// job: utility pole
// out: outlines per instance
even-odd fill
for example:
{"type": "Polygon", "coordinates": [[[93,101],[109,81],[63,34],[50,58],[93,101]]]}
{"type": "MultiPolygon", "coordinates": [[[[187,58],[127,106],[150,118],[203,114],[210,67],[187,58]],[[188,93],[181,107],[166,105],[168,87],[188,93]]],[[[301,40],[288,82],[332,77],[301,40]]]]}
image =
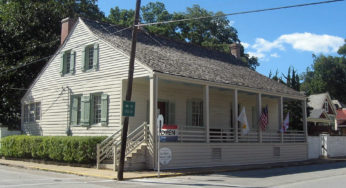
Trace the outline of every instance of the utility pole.
{"type": "MultiPolygon", "coordinates": [[[[136,48],[137,36],[138,27],[135,26],[138,25],[139,21],[139,15],[141,0],[137,0],[136,4],[135,17],[132,33],[132,41],[130,58],[129,65],[128,80],[126,96],[126,101],[131,101],[132,91],[133,78],[134,68],[134,64],[136,48]]],[[[118,169],[117,179],[121,181],[123,178],[124,165],[127,137],[129,118],[127,115],[124,120],[122,135],[121,140],[121,149],[119,162],[118,169]]]]}

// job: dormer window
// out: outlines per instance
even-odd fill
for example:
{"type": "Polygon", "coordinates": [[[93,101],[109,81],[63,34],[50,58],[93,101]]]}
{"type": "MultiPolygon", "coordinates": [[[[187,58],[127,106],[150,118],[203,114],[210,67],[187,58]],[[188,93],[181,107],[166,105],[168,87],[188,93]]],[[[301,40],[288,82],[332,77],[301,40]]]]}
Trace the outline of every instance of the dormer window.
{"type": "Polygon", "coordinates": [[[61,63],[60,72],[61,76],[63,76],[67,74],[73,74],[75,70],[75,58],[76,52],[71,50],[70,50],[63,52],[63,53],[61,57],[61,63]]]}
{"type": "Polygon", "coordinates": [[[98,70],[99,54],[99,46],[97,43],[95,44],[85,46],[83,51],[82,54],[82,71],[84,72],[92,70],[98,70]]]}
{"type": "Polygon", "coordinates": [[[324,111],[327,112],[329,111],[329,106],[328,101],[325,101],[324,104],[324,111]]]}

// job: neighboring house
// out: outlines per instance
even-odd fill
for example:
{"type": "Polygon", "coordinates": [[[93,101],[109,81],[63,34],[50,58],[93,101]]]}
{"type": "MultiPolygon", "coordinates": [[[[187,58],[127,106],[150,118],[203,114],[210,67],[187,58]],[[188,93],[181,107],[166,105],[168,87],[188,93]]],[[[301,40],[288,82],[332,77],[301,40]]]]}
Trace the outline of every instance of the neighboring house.
{"type": "Polygon", "coordinates": [[[338,100],[332,100],[333,104],[334,104],[336,109],[339,109],[346,108],[346,106],[343,104],[338,100]]]}
{"type": "Polygon", "coordinates": [[[334,134],[337,129],[336,118],[336,109],[334,104],[332,101],[328,92],[324,93],[311,95],[308,98],[308,105],[311,109],[310,114],[307,119],[308,123],[309,135],[317,135],[321,133],[327,133],[334,134]]]}
{"type": "MultiPolygon", "coordinates": [[[[135,169],[144,168],[153,169],[157,167],[157,134],[156,119],[158,112],[164,116],[164,123],[178,129],[175,135],[177,139],[170,142],[162,142],[159,148],[168,148],[171,152],[171,157],[161,169],[252,164],[303,160],[307,159],[306,98],[303,94],[243,66],[240,60],[240,46],[233,43],[230,55],[198,46],[140,32],[138,36],[135,65],[132,99],[135,103],[135,117],[130,117],[129,138],[126,162],[135,169]],[[290,100],[302,101],[303,126],[301,131],[288,131],[284,133],[279,133],[283,120],[283,103],[290,100]],[[236,117],[245,106],[247,119],[251,128],[248,134],[242,136],[236,117]],[[264,106],[268,106],[269,121],[265,132],[258,128],[258,120],[264,106]],[[142,156],[140,165],[131,160],[133,156],[142,156]],[[140,151],[140,155],[133,155],[140,151]],[[149,132],[145,131],[148,125],[149,132]]],[[[81,135],[85,136],[102,135],[111,136],[98,149],[99,153],[98,158],[101,162],[112,150],[106,147],[115,143],[115,147],[119,145],[118,141],[122,126],[122,102],[125,98],[131,40],[131,31],[116,26],[80,18],[73,23],[69,18],[62,21],[62,44],[35,80],[22,99],[22,129],[26,134],[37,135],[81,135]]]]}
{"type": "Polygon", "coordinates": [[[337,110],[337,115],[336,117],[338,129],[340,129],[342,135],[346,135],[346,108],[341,108],[337,110]]]}

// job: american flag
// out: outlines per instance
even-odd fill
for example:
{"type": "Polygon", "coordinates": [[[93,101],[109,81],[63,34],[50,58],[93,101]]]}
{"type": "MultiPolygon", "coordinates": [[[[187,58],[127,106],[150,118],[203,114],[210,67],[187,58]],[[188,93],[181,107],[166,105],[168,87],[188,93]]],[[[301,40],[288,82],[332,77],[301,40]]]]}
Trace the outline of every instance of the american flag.
{"type": "Polygon", "coordinates": [[[265,130],[267,125],[268,125],[268,107],[266,106],[262,111],[262,113],[259,120],[260,122],[260,126],[262,130],[265,130]]]}

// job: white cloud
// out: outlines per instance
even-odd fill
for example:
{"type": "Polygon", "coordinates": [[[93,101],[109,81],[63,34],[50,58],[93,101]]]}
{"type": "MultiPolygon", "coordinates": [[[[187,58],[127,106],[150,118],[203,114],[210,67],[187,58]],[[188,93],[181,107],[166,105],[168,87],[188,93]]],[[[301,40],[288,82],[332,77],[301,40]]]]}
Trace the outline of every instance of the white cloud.
{"type": "Polygon", "coordinates": [[[291,45],[293,49],[302,51],[306,51],[311,52],[316,54],[321,53],[330,53],[337,52],[340,46],[344,45],[344,39],[340,37],[325,34],[321,35],[306,32],[304,33],[298,33],[286,34],[282,35],[275,40],[271,42],[266,40],[262,38],[256,38],[255,42],[253,45],[246,43],[242,43],[243,47],[248,49],[252,49],[252,51],[247,53],[251,56],[254,56],[262,60],[269,59],[265,56],[269,56],[273,58],[277,58],[280,57],[278,53],[271,51],[276,50],[281,50],[281,51],[285,50],[285,45],[291,45]]]}
{"type": "Polygon", "coordinates": [[[320,35],[304,32],[306,33],[296,33],[283,35],[279,37],[276,41],[280,41],[282,43],[286,43],[292,45],[293,48],[299,50],[305,51],[309,51],[315,53],[327,53],[336,52],[339,48],[341,46],[344,44],[344,39],[340,37],[328,35],[324,34],[325,35],[320,35]]]}
{"type": "Polygon", "coordinates": [[[241,42],[241,44],[245,49],[249,47],[250,45],[250,44],[245,42],[241,42]]]}
{"type": "Polygon", "coordinates": [[[258,52],[268,52],[272,50],[273,49],[277,48],[281,50],[284,50],[284,48],[281,42],[277,40],[276,40],[272,42],[270,42],[262,38],[257,38],[254,45],[250,46],[258,52]]]}
{"type": "Polygon", "coordinates": [[[276,58],[280,57],[277,53],[273,53],[269,55],[271,56],[269,57],[273,57],[276,58]]]}
{"type": "Polygon", "coordinates": [[[249,56],[252,57],[258,57],[256,58],[261,59],[265,58],[265,54],[260,52],[248,52],[249,56]]]}

